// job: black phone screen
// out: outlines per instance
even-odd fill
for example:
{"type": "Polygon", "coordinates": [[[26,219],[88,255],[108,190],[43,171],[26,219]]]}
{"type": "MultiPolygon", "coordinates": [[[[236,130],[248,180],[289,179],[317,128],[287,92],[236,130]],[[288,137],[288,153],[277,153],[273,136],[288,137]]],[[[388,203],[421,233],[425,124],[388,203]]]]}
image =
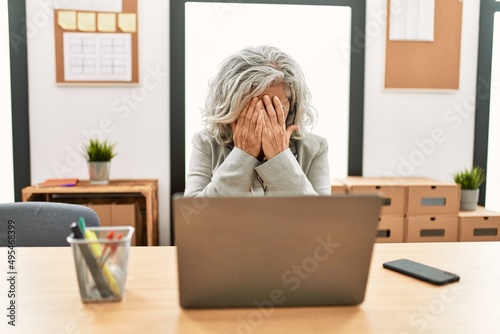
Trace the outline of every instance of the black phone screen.
{"type": "Polygon", "coordinates": [[[393,261],[387,262],[383,264],[383,267],[427,282],[438,285],[441,285],[457,281],[461,278],[458,275],[436,268],[413,261],[406,259],[400,259],[393,261]]]}

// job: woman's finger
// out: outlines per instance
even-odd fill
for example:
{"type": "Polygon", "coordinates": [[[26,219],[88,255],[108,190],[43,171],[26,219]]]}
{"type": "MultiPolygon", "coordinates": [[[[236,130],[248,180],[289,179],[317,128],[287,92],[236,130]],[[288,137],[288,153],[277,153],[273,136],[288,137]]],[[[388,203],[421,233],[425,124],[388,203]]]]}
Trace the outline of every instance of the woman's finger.
{"type": "Polygon", "coordinates": [[[256,113],[257,115],[257,123],[255,129],[255,136],[258,138],[262,138],[262,134],[264,127],[263,111],[261,110],[260,110],[256,113]]]}
{"type": "Polygon", "coordinates": [[[266,131],[271,129],[271,122],[267,113],[265,110],[261,110],[260,113],[261,117],[263,121],[263,125],[266,131]]]}
{"type": "Polygon", "coordinates": [[[269,119],[272,123],[277,122],[276,112],[274,108],[273,104],[270,97],[267,95],[266,94],[263,98],[263,99],[267,114],[269,118],[269,119]]]}
{"type": "Polygon", "coordinates": [[[288,139],[289,141],[292,135],[294,131],[295,132],[299,130],[299,127],[296,125],[292,125],[288,126],[286,130],[288,139]]]}
{"type": "Polygon", "coordinates": [[[246,114],[247,114],[249,106],[248,105],[244,108],[243,109],[238,117],[237,122],[238,127],[242,127],[245,123],[246,114]]]}
{"type": "Polygon", "coordinates": [[[251,124],[255,110],[258,98],[257,97],[253,97],[249,102],[247,111],[245,115],[245,124],[251,124]]]}
{"type": "Polygon", "coordinates": [[[272,103],[273,102],[276,113],[278,124],[284,128],[285,128],[285,119],[284,110],[281,102],[277,96],[275,96],[274,95],[272,103]]]}
{"type": "Polygon", "coordinates": [[[255,105],[255,106],[252,112],[251,124],[252,124],[254,128],[257,124],[262,107],[262,102],[259,100],[255,105]]]}

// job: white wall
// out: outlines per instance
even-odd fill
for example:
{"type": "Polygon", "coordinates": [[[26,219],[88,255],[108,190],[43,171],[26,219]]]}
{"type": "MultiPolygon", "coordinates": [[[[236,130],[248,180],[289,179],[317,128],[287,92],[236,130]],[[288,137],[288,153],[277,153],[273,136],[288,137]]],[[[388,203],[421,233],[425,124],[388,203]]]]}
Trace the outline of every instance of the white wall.
{"type": "Polygon", "coordinates": [[[52,0],[27,1],[29,93],[30,120],[31,170],[32,183],[40,182],[47,178],[64,177],[77,177],[83,179],[89,179],[85,161],[78,152],[80,143],[90,136],[104,136],[117,144],[118,156],[112,160],[111,178],[157,178],[159,182],[159,192],[160,244],[165,245],[170,243],[169,177],[169,2],[160,0],[139,1],[139,60],[141,85],[124,87],[113,86],[107,87],[64,87],[55,85],[54,38],[52,0]]]}
{"type": "Polygon", "coordinates": [[[12,132],[11,94],[10,77],[9,25],[8,14],[8,2],[2,2],[0,5],[0,73],[3,73],[0,77],[0,155],[1,159],[0,168],[0,203],[5,202],[14,202],[14,196],[13,161],[12,132]]]}
{"type": "Polygon", "coordinates": [[[500,154],[499,150],[500,142],[500,132],[497,130],[500,125],[500,116],[498,112],[500,108],[500,62],[499,58],[500,54],[500,12],[496,12],[494,16],[493,48],[492,53],[491,88],[490,101],[489,122],[488,143],[487,182],[485,207],[494,211],[500,211],[500,188],[495,185],[500,184],[500,154]]]}
{"type": "Polygon", "coordinates": [[[347,176],[350,62],[349,49],[351,34],[351,8],[347,6],[333,6],[246,4],[195,3],[191,2],[186,5],[186,147],[186,167],[191,156],[191,141],[195,132],[203,129],[200,113],[200,108],[204,106],[208,82],[216,73],[219,65],[226,57],[250,45],[270,45],[275,46],[286,52],[299,63],[303,71],[312,96],[312,103],[318,114],[318,120],[313,129],[313,133],[325,137],[329,145],[330,176],[339,178],[347,176]],[[262,22],[269,22],[265,25],[257,25],[253,24],[257,15],[262,22]],[[287,26],[287,35],[282,32],[283,26],[287,26]],[[290,25],[289,22],[302,22],[298,25],[290,25]]]}
{"type": "Polygon", "coordinates": [[[365,128],[364,133],[363,172],[364,176],[421,176],[450,181],[454,172],[465,167],[470,167],[473,160],[474,110],[475,102],[479,21],[479,0],[463,0],[463,10],[460,79],[460,90],[451,92],[397,92],[384,90],[386,11],[386,0],[367,0],[365,90],[365,128]]]}

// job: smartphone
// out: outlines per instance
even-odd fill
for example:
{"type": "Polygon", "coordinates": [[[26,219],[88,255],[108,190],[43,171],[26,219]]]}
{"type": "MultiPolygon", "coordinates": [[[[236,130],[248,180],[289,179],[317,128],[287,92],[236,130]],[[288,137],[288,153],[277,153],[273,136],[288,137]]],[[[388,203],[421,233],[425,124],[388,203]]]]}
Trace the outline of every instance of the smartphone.
{"type": "Polygon", "coordinates": [[[457,275],[440,269],[429,266],[413,261],[406,259],[401,259],[392,261],[383,263],[383,267],[424,281],[437,285],[442,285],[453,282],[459,281],[460,277],[457,275]]]}

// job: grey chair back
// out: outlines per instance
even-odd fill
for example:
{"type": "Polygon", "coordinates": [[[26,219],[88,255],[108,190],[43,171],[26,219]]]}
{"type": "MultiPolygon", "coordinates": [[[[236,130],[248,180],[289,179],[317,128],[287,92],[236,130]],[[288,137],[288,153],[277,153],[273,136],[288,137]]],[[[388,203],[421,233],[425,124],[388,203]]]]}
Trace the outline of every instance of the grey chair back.
{"type": "Polygon", "coordinates": [[[98,227],[100,224],[99,219],[95,211],[88,207],[82,205],[50,202],[17,202],[15,203],[0,203],[0,247],[9,246],[9,234],[11,239],[15,236],[15,247],[55,246],[69,246],[66,240],[67,236],[71,234],[70,225],[73,222],[78,222],[81,216],[85,219],[86,226],[98,227]],[[15,234],[11,232],[15,230],[15,234]]]}

